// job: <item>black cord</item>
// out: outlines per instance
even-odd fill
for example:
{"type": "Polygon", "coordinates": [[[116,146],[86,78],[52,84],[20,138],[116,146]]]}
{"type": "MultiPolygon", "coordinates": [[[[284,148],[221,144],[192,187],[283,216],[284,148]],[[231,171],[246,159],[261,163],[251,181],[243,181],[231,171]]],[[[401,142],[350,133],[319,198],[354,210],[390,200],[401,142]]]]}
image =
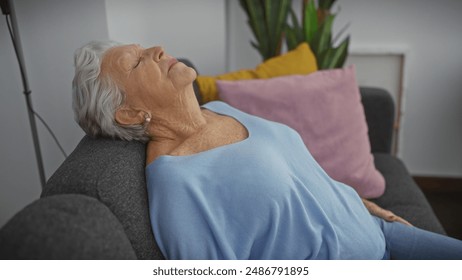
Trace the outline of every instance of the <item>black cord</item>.
{"type": "Polygon", "coordinates": [[[65,158],[67,158],[68,155],[67,154],[64,150],[62,146],[53,132],[49,126],[41,116],[31,108],[30,109],[30,104],[28,104],[29,110],[38,118],[48,131],[54,140],[64,157],[65,158]]]}
{"type": "MultiPolygon", "coordinates": [[[[28,101],[27,104],[28,110],[31,112],[38,118],[48,131],[54,140],[64,157],[67,158],[67,155],[62,146],[57,138],[54,133],[44,119],[36,112],[32,109],[28,101]]],[[[21,74],[21,75],[24,79],[25,75],[25,73],[21,62],[19,58],[17,47],[13,31],[12,30],[9,15],[5,15],[5,16],[9,32],[13,45],[18,62],[21,74]]],[[[27,95],[31,94],[31,93],[30,89],[29,91],[25,91],[24,94],[27,95]]]]}

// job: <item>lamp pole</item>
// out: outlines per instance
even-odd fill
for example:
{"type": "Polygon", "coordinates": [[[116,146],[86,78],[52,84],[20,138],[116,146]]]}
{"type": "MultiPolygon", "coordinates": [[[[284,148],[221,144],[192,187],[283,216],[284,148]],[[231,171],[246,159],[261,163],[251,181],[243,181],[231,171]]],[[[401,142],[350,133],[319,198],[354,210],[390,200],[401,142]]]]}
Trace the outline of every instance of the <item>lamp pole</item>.
{"type": "Polygon", "coordinates": [[[12,33],[10,33],[12,41],[14,47],[20,70],[26,103],[30,126],[35,150],[38,170],[40,178],[41,187],[44,188],[46,181],[44,170],[43,161],[42,157],[34,112],[32,104],[31,95],[31,90],[30,90],[25,67],[23,54],[18,30],[16,16],[12,5],[10,5],[8,0],[1,1],[2,7],[2,12],[5,16],[9,27],[8,16],[11,20],[11,25],[12,33]]]}

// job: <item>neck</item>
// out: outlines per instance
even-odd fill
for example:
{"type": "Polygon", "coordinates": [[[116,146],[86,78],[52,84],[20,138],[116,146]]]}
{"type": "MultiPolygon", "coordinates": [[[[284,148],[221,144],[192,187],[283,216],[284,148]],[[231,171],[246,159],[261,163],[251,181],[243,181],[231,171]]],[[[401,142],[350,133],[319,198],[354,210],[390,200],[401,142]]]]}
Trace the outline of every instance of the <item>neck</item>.
{"type": "Polygon", "coordinates": [[[160,142],[180,143],[191,136],[195,134],[205,126],[207,122],[195,96],[192,85],[186,88],[181,92],[177,93],[177,97],[171,102],[162,106],[159,106],[152,110],[151,123],[149,129],[149,133],[152,137],[151,142],[161,143],[160,142]]]}

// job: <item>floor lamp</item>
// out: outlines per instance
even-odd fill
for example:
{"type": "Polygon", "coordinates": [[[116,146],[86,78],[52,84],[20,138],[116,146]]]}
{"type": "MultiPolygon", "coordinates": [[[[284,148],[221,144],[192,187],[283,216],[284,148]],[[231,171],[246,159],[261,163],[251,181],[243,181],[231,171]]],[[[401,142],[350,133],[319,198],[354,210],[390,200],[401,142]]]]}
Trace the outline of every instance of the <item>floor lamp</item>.
{"type": "Polygon", "coordinates": [[[1,8],[2,12],[5,16],[12,41],[20,69],[26,103],[30,126],[35,150],[38,169],[42,190],[44,187],[46,182],[39,140],[34,112],[32,104],[31,95],[31,91],[29,87],[26,71],[24,63],[24,59],[17,25],[16,16],[13,9],[11,9],[12,5],[10,5],[9,0],[0,0],[1,8]]]}

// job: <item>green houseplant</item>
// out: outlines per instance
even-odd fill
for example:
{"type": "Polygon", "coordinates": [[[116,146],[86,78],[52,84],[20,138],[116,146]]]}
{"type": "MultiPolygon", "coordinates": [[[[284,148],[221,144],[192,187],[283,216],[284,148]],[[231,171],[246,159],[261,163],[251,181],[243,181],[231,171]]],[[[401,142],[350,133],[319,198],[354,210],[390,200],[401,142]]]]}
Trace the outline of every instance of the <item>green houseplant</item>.
{"type": "MultiPolygon", "coordinates": [[[[315,0],[304,0],[302,4],[302,19],[300,25],[292,7],[289,11],[292,25],[287,25],[285,32],[287,46],[289,50],[293,49],[302,42],[307,42],[310,46],[317,60],[318,69],[324,69],[341,68],[344,64],[347,57],[350,37],[348,36],[335,47],[337,40],[333,39],[332,30],[335,15],[330,12],[331,9],[336,0],[318,0],[318,7],[316,8],[315,0]]],[[[345,29],[336,37],[338,38],[345,29]]]]}
{"type": "Polygon", "coordinates": [[[263,61],[280,54],[289,11],[291,3],[291,0],[240,0],[240,5],[246,13],[248,17],[248,23],[255,37],[256,42],[251,42],[251,45],[261,54],[263,61]]]}

